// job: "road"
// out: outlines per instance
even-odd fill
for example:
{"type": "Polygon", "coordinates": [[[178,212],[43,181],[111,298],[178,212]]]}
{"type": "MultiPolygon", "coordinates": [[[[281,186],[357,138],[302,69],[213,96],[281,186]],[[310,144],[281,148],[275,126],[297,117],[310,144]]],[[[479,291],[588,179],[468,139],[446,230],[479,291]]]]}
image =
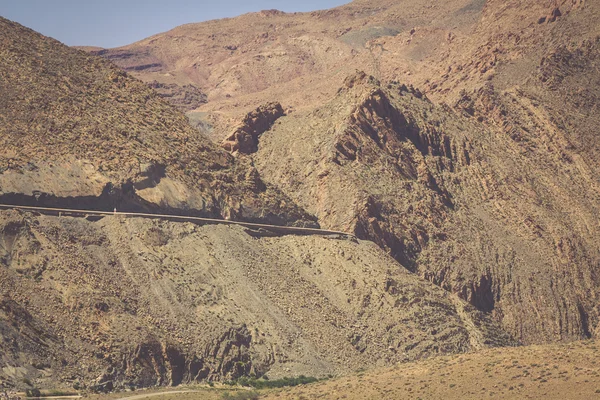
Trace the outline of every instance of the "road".
{"type": "Polygon", "coordinates": [[[41,207],[0,204],[0,209],[15,209],[53,215],[68,215],[84,217],[91,216],[101,217],[108,216],[119,216],[145,218],[162,219],[179,222],[190,222],[198,224],[216,224],[237,225],[245,227],[252,230],[261,231],[267,231],[280,234],[315,235],[338,235],[350,238],[355,238],[354,234],[345,232],[312,228],[295,227],[264,224],[208,218],[196,217],[180,215],[141,213],[133,212],[121,212],[117,211],[113,212],[88,210],[41,207]]]}

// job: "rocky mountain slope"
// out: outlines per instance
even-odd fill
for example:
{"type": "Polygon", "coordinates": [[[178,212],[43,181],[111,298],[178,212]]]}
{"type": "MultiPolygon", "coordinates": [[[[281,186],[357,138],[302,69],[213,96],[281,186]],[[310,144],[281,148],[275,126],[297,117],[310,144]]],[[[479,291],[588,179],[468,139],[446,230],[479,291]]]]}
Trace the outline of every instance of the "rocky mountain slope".
{"type": "Polygon", "coordinates": [[[67,47],[7,20],[0,18],[0,30],[3,40],[0,49],[0,92],[0,147],[0,203],[23,203],[109,210],[176,210],[189,214],[286,223],[312,223],[312,219],[275,189],[266,187],[252,167],[236,160],[188,125],[186,118],[166,103],[151,89],[104,60],[67,47]]]}
{"type": "MultiPolygon", "coordinates": [[[[600,391],[600,367],[597,362],[600,349],[596,340],[586,340],[567,343],[524,346],[508,348],[487,349],[475,353],[443,356],[399,364],[386,368],[378,368],[368,371],[361,370],[347,375],[314,383],[275,389],[251,389],[247,387],[225,385],[181,387],[175,394],[173,389],[154,390],[140,394],[145,397],[150,395],[157,400],[192,400],[200,398],[204,400],[215,400],[245,396],[263,399],[296,400],[300,398],[309,399],[330,399],[334,400],[351,399],[362,400],[366,398],[375,400],[424,398],[441,398],[457,400],[489,398],[507,400],[535,399],[540,398],[552,400],[597,398],[600,391]]],[[[134,400],[139,394],[116,393],[109,395],[91,395],[92,400],[113,400],[119,398],[134,400]]]]}
{"type": "Polygon", "coordinates": [[[3,211],[0,229],[0,338],[0,381],[22,387],[26,377],[38,387],[54,387],[57,382],[93,390],[175,384],[237,377],[251,374],[278,377],[295,375],[323,376],[442,354],[514,343],[489,317],[437,287],[401,269],[373,243],[322,237],[254,237],[238,227],[212,226],[109,217],[95,223],[79,218],[40,216],[3,211]]]}
{"type": "Polygon", "coordinates": [[[378,245],[323,237],[260,237],[243,229],[112,218],[97,221],[1,212],[0,380],[12,385],[50,385],[57,380],[99,389],[230,378],[248,374],[320,376],[494,345],[553,342],[596,337],[600,334],[600,180],[599,100],[600,4],[578,0],[548,1],[456,0],[435,4],[425,1],[358,0],[337,9],[301,14],[265,11],[226,20],[186,25],[120,49],[86,49],[119,65],[68,47],[0,18],[0,134],[0,202],[112,209],[162,211],[285,224],[316,225],[349,232],[378,245]],[[176,107],[187,112],[194,130],[176,107]]]}
{"type": "Polygon", "coordinates": [[[199,107],[199,111],[210,113],[209,120],[219,126],[234,123],[239,117],[262,103],[279,100],[289,110],[308,108],[327,102],[349,74],[359,69],[385,82],[394,80],[417,87],[437,102],[452,104],[461,97],[461,91],[475,92],[488,82],[500,90],[533,82],[530,75],[536,72],[542,59],[565,47],[577,48],[599,36],[597,25],[598,9],[596,3],[583,0],[540,0],[528,2],[492,0],[456,0],[435,4],[425,1],[355,0],[347,5],[330,10],[288,14],[274,10],[248,14],[235,18],[185,25],[118,49],[89,50],[107,58],[144,81],[183,86],[190,83],[207,95],[208,103],[199,107]]]}
{"type": "Polygon", "coordinates": [[[428,46],[451,31],[464,36],[477,23],[484,1],[461,0],[432,4],[426,0],[410,1],[377,0],[379,1],[355,1],[339,8],[308,13],[285,13],[275,10],[267,10],[234,18],[184,25],[122,48],[91,51],[110,60],[135,76],[147,82],[155,81],[180,87],[190,84],[207,94],[208,103],[199,109],[210,113],[209,121],[218,126],[236,123],[231,120],[263,103],[279,100],[287,109],[294,110],[326,101],[335,92],[346,76],[358,68],[372,75],[387,74],[390,68],[394,76],[414,76],[417,68],[430,68],[426,57],[433,53],[428,46]],[[412,46],[388,51],[385,40],[414,42],[412,46]],[[388,66],[382,64],[383,57],[388,54],[395,60],[388,66]],[[421,35],[426,37],[421,44],[421,35]]]}
{"type": "MultiPolygon", "coordinates": [[[[237,378],[242,375],[295,376],[322,376],[428,357],[516,343],[490,316],[422,278],[406,271],[374,243],[344,237],[272,236],[238,227],[208,226],[114,216],[101,219],[43,215],[4,210],[0,212],[0,386],[18,388],[67,386],[95,391],[237,378]]],[[[0,19],[0,120],[0,203],[110,210],[161,211],[284,224],[315,225],[317,219],[271,183],[265,183],[250,157],[235,157],[189,126],[184,116],[152,90],[103,59],[70,48],[5,19],[0,19]]],[[[276,126],[283,109],[274,103],[249,114],[236,129],[232,140],[248,141],[247,153],[253,152],[262,132],[276,126]]]]}
{"type": "Polygon", "coordinates": [[[584,172],[590,167],[573,152],[561,147],[573,160],[561,160],[561,154],[527,153],[508,135],[501,135],[459,111],[434,105],[419,92],[402,85],[391,84],[384,87],[376,80],[363,74],[358,74],[348,80],[335,99],[325,106],[306,114],[301,112],[280,119],[274,127],[260,137],[258,152],[253,155],[257,169],[267,181],[276,184],[310,212],[316,215],[323,226],[354,232],[360,237],[375,241],[408,269],[461,296],[481,310],[493,314],[513,335],[526,342],[545,342],[594,336],[598,334],[598,235],[598,200],[594,179],[584,172]],[[291,137],[298,141],[292,148],[288,143],[291,137]],[[276,168],[277,163],[288,165],[286,169],[276,168]]]}
{"type": "Polygon", "coordinates": [[[196,84],[209,100],[193,114],[212,127],[211,136],[229,150],[248,154],[264,180],[279,188],[327,227],[354,231],[359,237],[373,240],[411,271],[456,294],[499,321],[512,334],[527,344],[597,337],[600,327],[599,293],[600,289],[599,197],[598,70],[600,5],[580,0],[548,1],[455,1],[433,4],[423,1],[356,1],[336,9],[304,14],[264,11],[233,19],[186,25],[119,49],[103,50],[101,54],[142,79],[196,84]],[[253,127],[257,107],[275,101],[288,113],[257,132],[253,127]]]}

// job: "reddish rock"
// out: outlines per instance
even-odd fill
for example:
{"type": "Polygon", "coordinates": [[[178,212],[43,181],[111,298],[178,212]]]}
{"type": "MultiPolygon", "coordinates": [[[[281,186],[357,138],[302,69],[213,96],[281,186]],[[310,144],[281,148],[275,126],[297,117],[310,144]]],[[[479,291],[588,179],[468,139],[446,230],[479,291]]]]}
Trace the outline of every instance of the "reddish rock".
{"type": "Polygon", "coordinates": [[[258,148],[258,137],[264,132],[270,128],[276,120],[285,114],[283,109],[280,103],[269,103],[259,107],[255,110],[247,114],[242,121],[230,136],[225,139],[221,145],[224,149],[233,153],[237,151],[243,153],[248,154],[256,152],[258,148]]]}

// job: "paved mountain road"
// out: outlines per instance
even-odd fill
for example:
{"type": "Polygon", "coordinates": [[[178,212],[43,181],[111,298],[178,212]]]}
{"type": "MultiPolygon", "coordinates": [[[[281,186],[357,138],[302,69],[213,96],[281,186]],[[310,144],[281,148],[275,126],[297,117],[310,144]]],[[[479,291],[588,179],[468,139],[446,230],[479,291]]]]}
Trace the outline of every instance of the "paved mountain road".
{"type": "Polygon", "coordinates": [[[36,212],[43,214],[60,215],[68,215],[85,217],[94,216],[98,217],[111,216],[119,216],[145,218],[162,219],[180,222],[190,222],[198,224],[217,224],[238,225],[252,230],[259,234],[266,231],[278,234],[317,235],[336,235],[350,239],[356,239],[354,234],[346,232],[321,229],[263,224],[238,221],[223,220],[211,218],[207,218],[179,215],[124,212],[114,211],[114,212],[90,210],[24,206],[18,205],[0,204],[0,209],[15,209],[36,212]]]}

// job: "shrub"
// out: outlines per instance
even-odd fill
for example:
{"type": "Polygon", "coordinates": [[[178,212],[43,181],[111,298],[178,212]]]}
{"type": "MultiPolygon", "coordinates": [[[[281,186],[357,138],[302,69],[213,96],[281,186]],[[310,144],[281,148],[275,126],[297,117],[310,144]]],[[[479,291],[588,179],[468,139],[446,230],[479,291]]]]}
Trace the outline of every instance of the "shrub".
{"type": "Polygon", "coordinates": [[[26,389],[26,397],[41,397],[41,393],[39,389],[35,388],[31,388],[33,389],[26,389]]]}
{"type": "Polygon", "coordinates": [[[228,381],[224,383],[232,386],[237,384],[238,385],[248,387],[252,387],[256,389],[274,388],[291,387],[311,383],[319,381],[314,377],[307,377],[303,375],[298,376],[300,377],[292,378],[284,377],[284,378],[275,380],[263,379],[257,379],[253,377],[241,377],[234,381],[228,381]]]}

